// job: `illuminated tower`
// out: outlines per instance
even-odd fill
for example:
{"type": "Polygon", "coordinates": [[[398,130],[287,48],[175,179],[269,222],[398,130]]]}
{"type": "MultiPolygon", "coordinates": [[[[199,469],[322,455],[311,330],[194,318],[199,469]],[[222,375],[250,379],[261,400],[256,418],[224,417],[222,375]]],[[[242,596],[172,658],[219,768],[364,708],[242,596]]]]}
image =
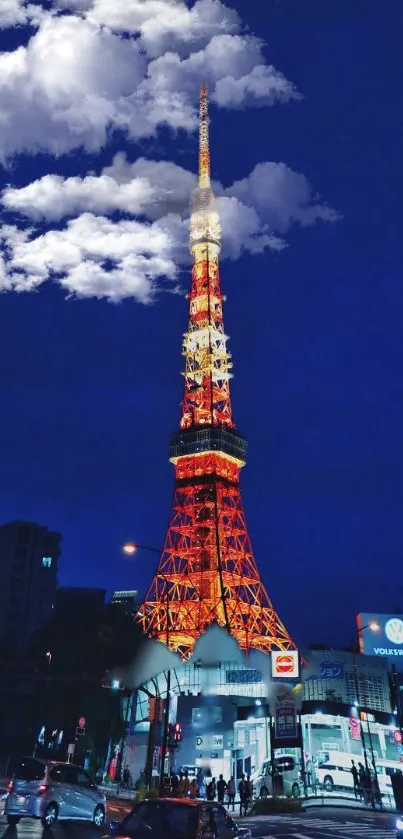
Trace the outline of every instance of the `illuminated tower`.
{"type": "Polygon", "coordinates": [[[232,368],[224,326],[218,261],[221,244],[220,221],[210,181],[209,129],[207,88],[202,87],[200,93],[199,150],[199,180],[193,197],[190,227],[190,248],[193,260],[191,289],[189,296],[189,325],[183,341],[183,354],[185,358],[184,388],[179,431],[171,438],[170,459],[175,468],[175,488],[172,508],[165,542],[156,573],[138,615],[146,634],[166,643],[185,657],[191,653],[196,639],[213,621],[227,628],[244,650],[256,649],[264,651],[293,649],[295,645],[275,611],[260,578],[248,534],[239,484],[240,470],[245,464],[246,444],[235,428],[232,416],[229,383],[232,368]]]}

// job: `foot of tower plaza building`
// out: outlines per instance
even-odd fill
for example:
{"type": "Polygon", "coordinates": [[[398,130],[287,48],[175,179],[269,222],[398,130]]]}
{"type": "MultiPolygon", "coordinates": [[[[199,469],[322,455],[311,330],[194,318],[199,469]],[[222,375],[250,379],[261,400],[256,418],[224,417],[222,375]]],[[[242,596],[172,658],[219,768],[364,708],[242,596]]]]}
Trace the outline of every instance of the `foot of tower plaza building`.
{"type": "Polygon", "coordinates": [[[390,810],[395,808],[394,774],[401,774],[401,764],[396,749],[399,732],[397,722],[390,711],[362,712],[365,722],[362,739],[356,735],[359,722],[351,705],[327,700],[301,702],[301,687],[298,681],[278,682],[267,673],[267,655],[256,653],[244,664],[225,661],[213,664],[204,663],[196,657],[172,670],[169,703],[169,741],[164,767],[160,765],[163,752],[163,722],[166,697],[166,676],[162,674],[146,686],[146,692],[138,691],[135,734],[126,741],[125,759],[134,780],[144,781],[144,770],[148,761],[149,772],[148,783],[158,789],[160,776],[164,776],[163,792],[170,795],[178,791],[173,776],[183,776],[184,791],[193,780],[197,786],[197,797],[207,797],[210,782],[222,775],[226,782],[233,777],[237,791],[242,776],[250,777],[254,799],[263,800],[275,796],[289,801],[300,799],[322,806],[347,804],[360,809],[390,810]],[[369,765],[374,755],[376,773],[365,774],[363,748],[367,749],[369,765]],[[148,694],[157,689],[161,705],[159,715],[155,713],[155,705],[148,694]],[[355,764],[358,774],[358,783],[352,768],[355,764]]]}

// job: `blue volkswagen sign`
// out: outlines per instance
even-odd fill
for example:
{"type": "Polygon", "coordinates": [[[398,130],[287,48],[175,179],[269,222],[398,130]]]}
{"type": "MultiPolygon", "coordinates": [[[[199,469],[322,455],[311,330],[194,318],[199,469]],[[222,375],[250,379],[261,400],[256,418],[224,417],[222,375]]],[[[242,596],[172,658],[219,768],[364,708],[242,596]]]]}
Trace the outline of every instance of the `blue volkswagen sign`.
{"type": "Polygon", "coordinates": [[[362,652],[368,655],[374,655],[388,658],[392,662],[399,668],[403,668],[403,615],[388,615],[369,613],[360,613],[357,617],[357,623],[360,641],[360,648],[362,652]],[[370,625],[376,623],[380,628],[376,631],[371,630],[370,625]]]}

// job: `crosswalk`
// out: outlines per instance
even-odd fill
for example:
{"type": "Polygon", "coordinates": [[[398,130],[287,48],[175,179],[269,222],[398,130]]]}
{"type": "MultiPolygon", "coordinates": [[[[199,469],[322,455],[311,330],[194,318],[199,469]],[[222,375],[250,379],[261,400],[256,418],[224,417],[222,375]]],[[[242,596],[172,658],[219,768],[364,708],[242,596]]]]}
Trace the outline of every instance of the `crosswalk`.
{"type": "MultiPolygon", "coordinates": [[[[264,829],[258,828],[259,835],[253,839],[270,839],[271,834],[274,839],[283,832],[286,826],[288,839],[320,839],[327,836],[343,839],[395,839],[396,832],[371,820],[364,822],[320,818],[288,815],[284,814],[280,816],[275,815],[260,817],[261,821],[264,822],[264,829]],[[278,827],[279,833],[275,833],[278,827]]],[[[255,834],[257,826],[255,819],[254,823],[242,822],[242,826],[249,827],[253,825],[255,834]]]]}

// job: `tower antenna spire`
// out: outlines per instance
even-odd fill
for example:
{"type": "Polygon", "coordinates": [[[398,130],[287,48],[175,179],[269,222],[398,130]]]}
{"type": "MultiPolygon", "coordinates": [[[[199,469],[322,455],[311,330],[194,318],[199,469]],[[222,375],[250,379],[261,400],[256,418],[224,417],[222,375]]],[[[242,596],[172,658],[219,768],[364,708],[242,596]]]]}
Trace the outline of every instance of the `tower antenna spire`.
{"type": "Polygon", "coordinates": [[[206,83],[202,83],[199,94],[199,188],[210,188],[210,162],[209,139],[208,93],[208,91],[206,83]]]}

